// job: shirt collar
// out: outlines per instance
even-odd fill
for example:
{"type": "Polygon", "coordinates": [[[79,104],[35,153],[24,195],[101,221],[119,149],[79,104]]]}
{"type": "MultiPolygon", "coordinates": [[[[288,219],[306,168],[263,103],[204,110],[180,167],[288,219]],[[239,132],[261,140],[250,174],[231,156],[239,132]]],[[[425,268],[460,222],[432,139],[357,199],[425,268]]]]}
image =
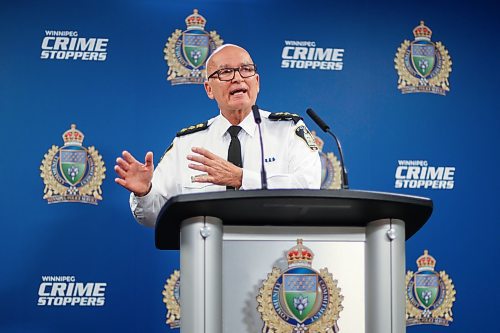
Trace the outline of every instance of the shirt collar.
{"type": "Polygon", "coordinates": [[[244,131],[251,137],[253,137],[256,129],[256,125],[252,112],[250,112],[243,120],[239,125],[240,126],[241,126],[244,131]]]}
{"type": "MultiPolygon", "coordinates": [[[[256,125],[252,112],[250,112],[243,120],[239,125],[251,138],[255,135],[256,125]]],[[[228,128],[233,125],[220,113],[220,115],[217,120],[217,122],[212,125],[216,125],[216,129],[219,135],[222,136],[226,134],[228,128]]]]}

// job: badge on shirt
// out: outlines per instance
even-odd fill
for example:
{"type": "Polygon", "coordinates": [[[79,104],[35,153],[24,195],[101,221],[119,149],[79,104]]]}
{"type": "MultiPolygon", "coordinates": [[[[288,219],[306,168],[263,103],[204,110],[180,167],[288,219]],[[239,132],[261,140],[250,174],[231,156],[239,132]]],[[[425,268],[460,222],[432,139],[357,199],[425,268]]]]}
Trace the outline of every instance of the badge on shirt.
{"type": "Polygon", "coordinates": [[[308,145],[311,150],[316,151],[318,150],[318,147],[312,134],[307,128],[305,125],[301,125],[296,128],[295,133],[298,137],[302,139],[308,145]]]}

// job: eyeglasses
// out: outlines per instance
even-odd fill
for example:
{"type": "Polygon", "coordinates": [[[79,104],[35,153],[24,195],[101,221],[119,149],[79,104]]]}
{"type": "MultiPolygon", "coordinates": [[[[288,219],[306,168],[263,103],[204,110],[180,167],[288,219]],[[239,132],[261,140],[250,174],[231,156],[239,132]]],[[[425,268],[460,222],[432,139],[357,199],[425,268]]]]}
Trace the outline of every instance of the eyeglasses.
{"type": "Polygon", "coordinates": [[[223,68],[216,71],[209,75],[207,79],[215,78],[213,77],[217,76],[220,81],[229,81],[233,80],[235,76],[235,73],[237,70],[242,78],[247,78],[251,77],[255,75],[257,71],[255,64],[245,64],[235,68],[223,68]]]}

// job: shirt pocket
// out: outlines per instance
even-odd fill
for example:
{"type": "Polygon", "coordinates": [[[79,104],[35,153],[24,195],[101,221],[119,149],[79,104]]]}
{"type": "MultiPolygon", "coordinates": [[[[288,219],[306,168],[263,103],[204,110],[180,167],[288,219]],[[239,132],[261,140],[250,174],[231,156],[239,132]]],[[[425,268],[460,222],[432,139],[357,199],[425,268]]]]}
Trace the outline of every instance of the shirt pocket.
{"type": "MultiPolygon", "coordinates": [[[[282,175],[286,175],[288,172],[288,162],[285,157],[283,153],[279,151],[265,153],[264,164],[266,171],[268,177],[278,176],[282,175]]],[[[259,170],[260,168],[260,160],[259,162],[259,170]]]]}

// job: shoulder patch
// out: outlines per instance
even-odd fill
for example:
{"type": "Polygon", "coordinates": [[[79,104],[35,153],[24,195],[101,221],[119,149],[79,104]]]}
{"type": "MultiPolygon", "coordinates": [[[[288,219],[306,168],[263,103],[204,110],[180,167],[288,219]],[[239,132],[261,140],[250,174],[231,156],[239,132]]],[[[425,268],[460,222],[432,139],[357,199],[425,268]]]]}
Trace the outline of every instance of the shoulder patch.
{"type": "Polygon", "coordinates": [[[178,132],[177,131],[176,137],[180,137],[185,135],[190,134],[207,129],[209,126],[208,121],[206,121],[206,122],[191,126],[184,128],[178,132]]]}
{"type": "Polygon", "coordinates": [[[268,119],[275,121],[286,120],[291,121],[289,120],[294,121],[294,124],[297,124],[300,120],[304,119],[302,117],[297,114],[293,114],[286,112],[279,112],[277,113],[273,113],[269,114],[268,119]]]}
{"type": "Polygon", "coordinates": [[[295,134],[306,143],[311,150],[315,151],[319,150],[313,135],[312,134],[307,128],[305,125],[299,125],[295,130],[295,134]]]}

